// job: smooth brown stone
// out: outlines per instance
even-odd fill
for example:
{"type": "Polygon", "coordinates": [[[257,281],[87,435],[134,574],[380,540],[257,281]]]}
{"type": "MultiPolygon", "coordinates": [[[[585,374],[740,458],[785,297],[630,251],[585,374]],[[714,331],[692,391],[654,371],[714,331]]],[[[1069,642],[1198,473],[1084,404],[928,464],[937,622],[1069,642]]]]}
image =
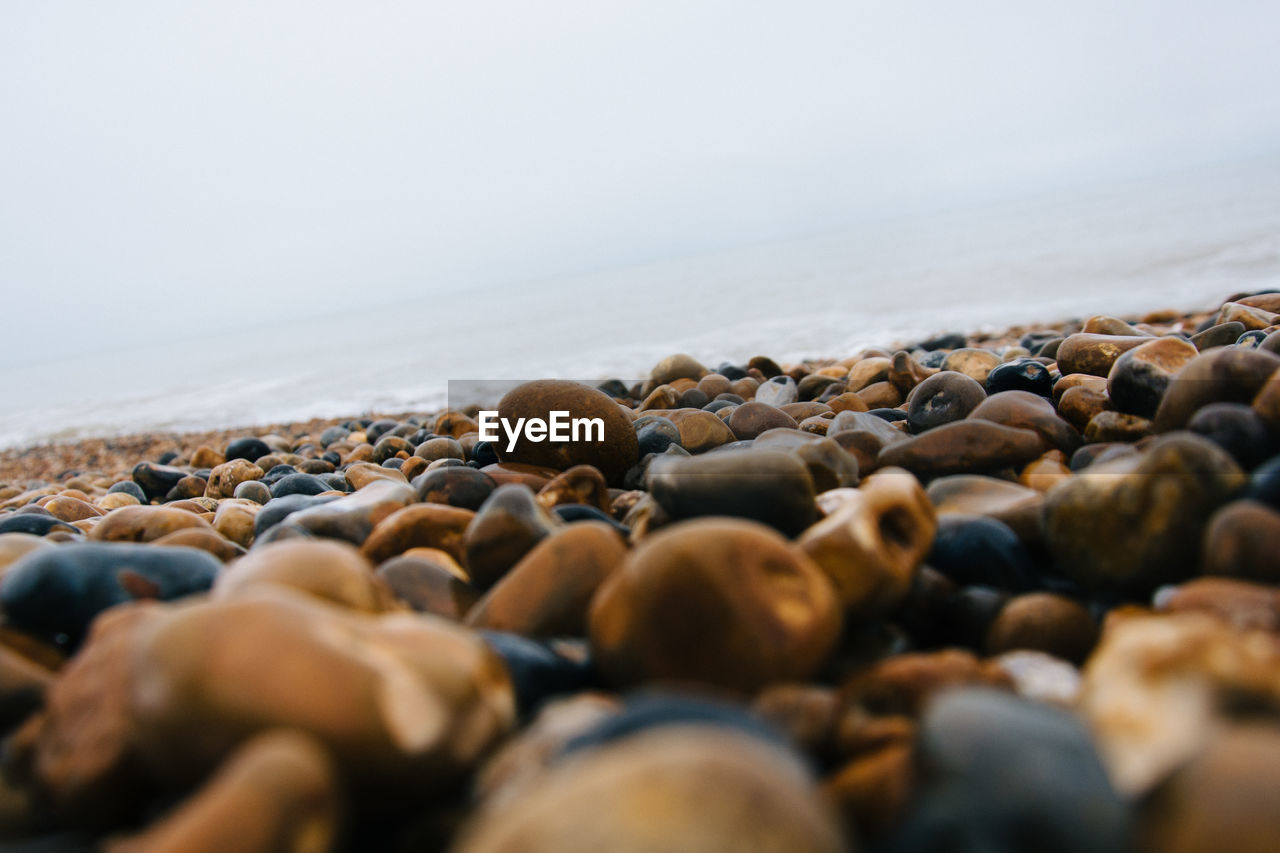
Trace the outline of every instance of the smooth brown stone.
{"type": "Polygon", "coordinates": [[[863,412],[870,411],[865,401],[856,392],[845,392],[827,401],[827,404],[833,412],[838,413],[845,411],[854,411],[863,412]]]}
{"type": "Polygon", "coordinates": [[[412,483],[421,501],[428,503],[440,503],[472,510],[477,510],[497,487],[497,483],[487,474],[479,470],[465,466],[448,466],[432,469],[415,478],[412,483]]]}
{"type": "Polygon", "coordinates": [[[892,612],[906,598],[916,572],[932,545],[937,526],[935,513],[918,481],[905,471],[881,470],[866,480],[859,489],[841,490],[843,499],[827,518],[812,526],[799,537],[797,544],[822,570],[832,582],[843,606],[850,615],[857,617],[884,615],[892,612]]]}
{"type": "Polygon", "coordinates": [[[1044,524],[1047,542],[1058,566],[1086,587],[1139,590],[1184,578],[1198,567],[1204,524],[1209,515],[1245,483],[1245,476],[1228,454],[1206,439],[1187,433],[1179,433],[1159,439],[1139,453],[1093,464],[1057,486],[1046,495],[1044,524]]]}
{"type": "Polygon", "coordinates": [[[479,592],[470,584],[466,573],[451,556],[442,551],[426,548],[414,548],[381,564],[375,572],[386,584],[396,598],[417,612],[429,613],[455,621],[461,621],[479,598],[479,592]]]}
{"type": "Polygon", "coordinates": [[[1072,426],[1081,432],[1087,428],[1088,424],[1094,417],[1110,408],[1110,401],[1105,389],[1099,390],[1085,386],[1076,386],[1065,390],[1057,406],[1057,413],[1072,426]]]}
{"type": "Polygon", "coordinates": [[[696,387],[704,393],[711,399],[714,399],[721,394],[730,393],[731,385],[730,381],[725,377],[718,373],[711,373],[701,378],[698,382],[696,387]]]}
{"type": "Polygon", "coordinates": [[[1280,591],[1270,586],[1247,581],[1220,577],[1201,577],[1177,586],[1163,589],[1156,594],[1155,605],[1158,611],[1174,613],[1187,612],[1202,612],[1216,617],[1237,630],[1259,630],[1273,632],[1280,631],[1280,591]]]}
{"type": "Polygon", "coordinates": [[[556,469],[543,466],[528,465],[520,463],[495,463],[482,467],[481,471],[492,479],[496,485],[517,484],[525,485],[536,492],[545,486],[561,472],[556,469]]]}
{"type": "Polygon", "coordinates": [[[593,749],[553,767],[494,808],[476,813],[455,848],[456,853],[598,853],[636,853],[674,849],[714,853],[749,850],[761,853],[835,853],[849,849],[833,817],[822,804],[801,764],[786,752],[749,735],[703,726],[672,725],[650,729],[593,749]]]}
{"type": "Polygon", "coordinates": [[[963,686],[1009,687],[1012,683],[998,666],[982,662],[970,652],[956,649],[948,649],[934,652],[912,652],[889,657],[854,675],[841,686],[842,702],[849,707],[858,707],[876,715],[901,714],[911,717],[917,717],[932,697],[947,689],[963,686]]]}
{"type": "Polygon", "coordinates": [[[589,615],[590,637],[597,666],[609,682],[623,686],[655,681],[692,681],[750,693],[774,682],[802,680],[812,675],[830,653],[840,633],[841,617],[836,591],[820,568],[773,530],[757,523],[733,519],[701,519],[668,526],[646,537],[598,590],[589,615]]]}
{"type": "Polygon", "coordinates": [[[951,351],[947,355],[942,364],[942,370],[960,372],[984,386],[989,372],[1001,363],[1000,357],[989,350],[965,347],[951,351]]]}
{"type": "Polygon", "coordinates": [[[887,381],[872,384],[856,392],[868,409],[883,408],[895,408],[902,404],[903,396],[898,389],[887,381]]]}
{"type": "Polygon", "coordinates": [[[331,757],[311,738],[296,732],[280,730],[257,735],[238,748],[205,784],[171,812],[136,835],[107,841],[103,853],[280,853],[284,851],[315,853],[331,849],[337,839],[341,806],[338,778],[331,757]]]}
{"type": "Polygon", "coordinates": [[[887,381],[896,387],[905,400],[914,388],[930,376],[938,372],[937,368],[925,368],[915,361],[908,352],[900,350],[893,355],[887,381]]]}
{"type": "Polygon", "coordinates": [[[1241,322],[1233,321],[1215,325],[1192,336],[1190,342],[1198,352],[1204,352],[1216,348],[1232,345],[1246,332],[1246,325],[1241,322]]]}
{"type": "Polygon", "coordinates": [[[732,382],[730,392],[746,400],[752,399],[761,381],[755,377],[749,376],[732,382]]]}
{"type": "MultiPolygon", "coordinates": [[[[813,478],[806,463],[794,452],[754,448],[736,449],[695,456],[660,456],[650,464],[646,474],[646,485],[653,498],[671,519],[676,521],[707,516],[725,516],[750,519],[768,524],[788,535],[795,535],[812,523],[816,515],[813,478]]],[[[799,439],[827,440],[787,430],[799,439]]]]}
{"type": "Polygon", "coordinates": [[[1264,330],[1277,324],[1280,319],[1280,314],[1275,313],[1255,306],[1251,306],[1233,302],[1227,302],[1221,306],[1217,318],[1218,324],[1237,322],[1242,324],[1247,331],[1264,330]]]}
{"type": "Polygon", "coordinates": [[[100,509],[106,512],[125,506],[136,506],[142,503],[133,495],[122,492],[116,492],[107,494],[95,499],[94,503],[100,509]]]}
{"type": "Polygon", "coordinates": [[[246,554],[245,548],[214,531],[197,528],[185,528],[165,535],[153,541],[152,544],[194,547],[209,552],[224,563],[246,554]]]}
{"type": "Polygon", "coordinates": [[[1240,297],[1231,301],[1240,305],[1262,309],[1264,311],[1276,313],[1280,313],[1280,293],[1259,293],[1240,297]]]}
{"type": "Polygon", "coordinates": [[[189,499],[204,496],[207,490],[207,481],[200,477],[192,475],[188,475],[179,480],[177,484],[166,493],[163,499],[167,502],[189,499]]]}
{"type": "Polygon", "coordinates": [[[1029,650],[1043,652],[1078,665],[1085,660],[1097,641],[1098,628],[1087,609],[1072,599],[1057,594],[1036,592],[1016,596],[1006,603],[988,629],[986,637],[987,654],[996,655],[1015,650],[1029,650]]]}
{"type": "Polygon", "coordinates": [[[468,527],[477,514],[469,510],[440,504],[411,504],[395,511],[377,524],[361,547],[361,551],[375,566],[413,547],[427,547],[441,549],[460,562],[466,562],[464,537],[468,527]]]}
{"type": "Polygon", "coordinates": [[[255,464],[244,459],[235,459],[212,468],[204,494],[211,498],[228,498],[233,496],[236,487],[242,482],[249,480],[260,480],[265,474],[265,470],[255,464]]]}
{"type": "Polygon", "coordinates": [[[878,468],[890,466],[902,467],[923,478],[962,473],[983,473],[1010,467],[1019,467],[1035,459],[1043,452],[1042,439],[1033,431],[1002,426],[985,420],[968,419],[946,424],[902,442],[885,447],[878,454],[876,464],[878,468]]]}
{"type": "Polygon", "coordinates": [[[213,469],[227,461],[223,453],[206,445],[201,445],[192,455],[190,461],[190,466],[197,469],[208,468],[213,469]]]}
{"type": "Polygon", "coordinates": [[[665,357],[650,370],[649,385],[650,389],[681,379],[688,379],[696,382],[708,375],[708,369],[688,354],[680,353],[665,357]]]}
{"type": "Polygon", "coordinates": [[[729,419],[728,425],[736,439],[742,440],[753,439],[765,431],[775,428],[797,429],[797,421],[776,407],[760,402],[751,401],[736,407],[729,419]]]}
{"type": "Polygon", "coordinates": [[[821,436],[826,436],[831,424],[831,417],[815,416],[804,420],[798,425],[799,431],[821,436]]]}
{"type": "Polygon", "coordinates": [[[475,420],[462,412],[446,411],[438,416],[432,426],[432,432],[438,435],[449,436],[459,439],[468,433],[477,431],[478,425],[475,420]]]}
{"type": "Polygon", "coordinates": [[[244,548],[248,548],[252,544],[255,534],[254,525],[256,516],[262,505],[255,502],[241,499],[226,499],[221,502],[216,512],[212,523],[216,531],[226,539],[244,548]]]}
{"type": "Polygon", "coordinates": [[[993,394],[982,401],[968,416],[970,420],[987,420],[1005,426],[1030,430],[1040,435],[1046,450],[1057,449],[1068,455],[1076,450],[1082,442],[1079,433],[1063,418],[1059,417],[1052,404],[1044,398],[1029,392],[1017,390],[1010,390],[993,394]]]}
{"type": "Polygon", "coordinates": [[[846,385],[850,393],[856,393],[873,384],[887,381],[892,365],[891,359],[887,357],[870,357],[861,359],[849,369],[846,385]]]}
{"type": "Polygon", "coordinates": [[[373,573],[373,566],[352,546],[344,541],[287,540],[258,546],[224,569],[215,581],[213,596],[220,599],[241,598],[254,595],[264,585],[280,586],[300,591],[340,606],[367,613],[381,613],[394,609],[389,592],[373,573]]]}
{"type": "Polygon", "coordinates": [[[577,465],[558,475],[539,491],[537,495],[538,502],[547,509],[566,504],[582,504],[596,507],[608,513],[611,504],[608,487],[602,474],[590,465],[577,465]]]}
{"type": "Polygon", "coordinates": [[[1078,333],[1067,337],[1057,350],[1056,359],[1060,372],[1064,375],[1080,373],[1106,377],[1121,354],[1151,341],[1151,336],[1122,335],[1109,335],[1078,333]]]}
{"type": "Polygon", "coordinates": [[[1110,315],[1094,315],[1087,320],[1081,329],[1081,333],[1114,336],[1132,336],[1140,333],[1135,327],[1123,320],[1110,315]]]}
{"type": "Polygon", "coordinates": [[[750,711],[786,735],[790,741],[807,754],[821,756],[828,754],[839,717],[840,706],[838,694],[833,688],[808,684],[778,684],[764,689],[753,699],[750,711]]]}
{"type": "Polygon", "coordinates": [[[1067,464],[1065,455],[1059,451],[1053,450],[1029,464],[1020,472],[1018,480],[1019,484],[1040,492],[1046,492],[1060,481],[1072,475],[1071,471],[1067,464]]]}
{"type": "Polygon", "coordinates": [[[1194,345],[1174,336],[1152,340],[1125,352],[1117,359],[1109,372],[1107,381],[1108,397],[1118,411],[1147,418],[1153,417],[1165,392],[1176,374],[1199,354],[1194,345]]]}
{"type": "Polygon", "coordinates": [[[44,503],[43,507],[54,517],[67,522],[72,522],[104,515],[104,511],[81,499],[65,496],[55,496],[44,503]]]}
{"type": "Polygon", "coordinates": [[[114,510],[102,517],[89,535],[89,539],[97,541],[150,542],[180,529],[191,528],[213,531],[212,526],[194,513],[166,506],[129,506],[114,510]]]}
{"type": "Polygon", "coordinates": [[[1108,380],[1104,377],[1100,377],[1088,374],[1075,373],[1063,375],[1054,383],[1053,392],[1055,403],[1060,402],[1064,394],[1073,387],[1084,387],[1105,394],[1108,387],[1108,380]]]}
{"type": "Polygon", "coordinates": [[[161,608],[140,627],[131,645],[134,676],[128,692],[138,756],[159,777],[183,781],[203,776],[250,736],[279,727],[300,730],[318,739],[340,764],[348,792],[358,800],[386,807],[398,801],[420,806],[434,795],[451,793],[484,752],[509,731],[515,720],[514,694],[505,667],[479,636],[446,620],[419,614],[365,615],[299,593],[264,588],[252,596],[211,600],[161,608]]]}
{"type": "Polygon", "coordinates": [[[815,492],[857,485],[859,477],[857,459],[834,441],[817,434],[783,428],[776,428],[763,433],[754,440],[753,449],[783,451],[798,458],[807,466],[815,492]]]}
{"type": "Polygon", "coordinates": [[[1112,411],[1102,411],[1095,414],[1089,421],[1084,431],[1085,441],[1091,444],[1121,442],[1136,442],[1152,433],[1152,422],[1139,416],[1112,411]]]}
{"type": "Polygon", "coordinates": [[[1268,427],[1273,434],[1280,434],[1280,373],[1272,375],[1261,387],[1254,397],[1251,404],[1253,409],[1268,427]]]}
{"type": "Polygon", "coordinates": [[[833,417],[833,412],[828,404],[814,401],[802,401],[782,406],[778,409],[798,423],[809,418],[820,416],[833,417]]]}
{"type": "Polygon", "coordinates": [[[288,516],[288,523],[319,537],[344,540],[362,546],[376,527],[385,519],[402,508],[416,502],[416,492],[408,484],[385,480],[377,480],[353,493],[328,503],[298,511],[288,516]]]}
{"type": "Polygon", "coordinates": [[[461,561],[466,567],[475,586],[482,591],[491,587],[544,538],[562,525],[561,521],[538,503],[532,491],[521,485],[505,485],[499,487],[480,509],[466,530],[464,538],[465,558],[461,561]]]}
{"type": "Polygon", "coordinates": [[[369,462],[358,462],[348,466],[343,472],[348,482],[358,491],[375,482],[386,481],[408,484],[406,476],[400,471],[369,462]]]}
{"type": "Polygon", "coordinates": [[[1214,402],[1236,402],[1249,404],[1280,366],[1280,356],[1264,350],[1226,347],[1200,354],[1178,372],[1165,394],[1153,420],[1153,431],[1162,432],[1185,428],[1199,408],[1214,402]]]}
{"type": "Polygon", "coordinates": [[[735,440],[734,433],[725,422],[712,413],[699,410],[682,409],[669,414],[668,418],[679,429],[681,446],[691,454],[698,454],[735,440]]]}
{"type": "Polygon", "coordinates": [[[1215,729],[1224,723],[1232,708],[1274,708],[1280,706],[1280,646],[1270,634],[1241,632],[1205,613],[1150,614],[1112,611],[1105,624],[1101,642],[1086,664],[1078,709],[1093,733],[1100,755],[1118,792],[1137,799],[1202,749],[1215,729]]]}
{"type": "Polygon", "coordinates": [[[405,477],[407,481],[411,482],[419,475],[425,472],[431,463],[420,457],[411,457],[405,460],[399,469],[400,473],[405,477]]]}
{"type": "Polygon", "coordinates": [[[1280,848],[1280,817],[1275,808],[1275,792],[1280,784],[1280,736],[1272,723],[1245,719],[1210,733],[1204,748],[1174,774],[1143,803],[1137,836],[1139,849],[1167,853],[1200,853],[1204,851],[1231,851],[1235,853],[1270,853],[1280,848]]]}
{"type": "Polygon", "coordinates": [[[1040,524],[1044,501],[1043,493],[1008,481],[986,476],[961,474],[937,478],[929,484],[926,493],[938,516],[951,515],[979,515],[993,518],[1006,524],[1026,543],[1037,543],[1041,540],[1040,524]]]}
{"type": "Polygon", "coordinates": [[[441,459],[456,459],[465,461],[466,456],[461,445],[456,439],[446,436],[427,439],[411,451],[414,456],[430,461],[441,459]]]}
{"type": "Polygon", "coordinates": [[[639,460],[639,445],[630,421],[607,394],[578,383],[555,379],[545,379],[525,384],[508,392],[498,404],[499,416],[513,421],[517,418],[549,418],[549,411],[570,411],[570,418],[598,418],[604,420],[604,442],[531,442],[521,436],[514,450],[508,453],[506,443],[500,443],[498,454],[499,460],[546,466],[562,471],[576,465],[594,465],[609,483],[620,484],[628,469],[639,460]]]}
{"type": "Polygon", "coordinates": [[[1202,565],[1204,574],[1229,576],[1266,583],[1280,583],[1280,512],[1265,504],[1250,500],[1237,500],[1225,505],[1211,517],[1205,534],[1202,565]]]}
{"type": "Polygon", "coordinates": [[[934,374],[920,383],[907,399],[908,407],[908,421],[912,432],[920,433],[944,424],[962,420],[978,407],[987,396],[981,383],[962,373],[952,370],[944,370],[934,374]]]}
{"type": "Polygon", "coordinates": [[[656,387],[647,395],[636,409],[637,412],[650,412],[658,410],[671,410],[679,407],[680,392],[668,383],[656,387]]]}
{"type": "Polygon", "coordinates": [[[588,608],[597,589],[619,567],[627,552],[625,543],[613,527],[603,522],[584,521],[567,525],[543,539],[491,588],[467,615],[466,623],[473,628],[505,631],[532,637],[585,636],[588,608]]]}

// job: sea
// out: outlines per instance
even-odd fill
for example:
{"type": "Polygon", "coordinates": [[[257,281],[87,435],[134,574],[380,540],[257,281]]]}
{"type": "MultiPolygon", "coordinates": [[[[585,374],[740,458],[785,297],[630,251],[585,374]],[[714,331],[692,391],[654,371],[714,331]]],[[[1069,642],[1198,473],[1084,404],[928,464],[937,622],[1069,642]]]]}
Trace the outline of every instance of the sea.
{"type": "Polygon", "coordinates": [[[0,364],[0,447],[154,430],[199,430],[378,412],[431,411],[447,403],[450,380],[641,377],[664,355],[684,351],[712,366],[766,353],[778,360],[849,356],[867,347],[917,340],[940,332],[991,330],[1014,324],[1051,324],[1096,313],[1123,315],[1167,308],[1207,309],[1233,293],[1280,287],[1280,156],[875,219],[828,233],[615,269],[452,292],[433,291],[378,300],[375,286],[356,308],[297,318],[274,316],[257,324],[184,328],[180,337],[156,340],[139,335],[136,346],[86,352],[63,346],[27,362],[0,364]]]}

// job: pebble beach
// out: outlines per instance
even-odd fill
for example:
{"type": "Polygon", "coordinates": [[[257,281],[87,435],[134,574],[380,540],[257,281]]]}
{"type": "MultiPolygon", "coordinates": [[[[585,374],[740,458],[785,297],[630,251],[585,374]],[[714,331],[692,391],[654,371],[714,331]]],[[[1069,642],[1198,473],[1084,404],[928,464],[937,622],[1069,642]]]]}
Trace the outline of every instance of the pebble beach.
{"type": "Polygon", "coordinates": [[[0,449],[0,850],[213,851],[976,851],[1268,851],[1280,849],[1280,815],[1274,808],[1280,736],[1280,292],[1235,293],[1207,311],[1094,316],[977,334],[955,332],[797,362],[765,355],[713,364],[677,352],[639,370],[643,381],[531,379],[493,402],[511,420],[564,411],[603,422],[604,441],[481,442],[476,409],[386,412],[195,432],[148,432],[0,449]]]}

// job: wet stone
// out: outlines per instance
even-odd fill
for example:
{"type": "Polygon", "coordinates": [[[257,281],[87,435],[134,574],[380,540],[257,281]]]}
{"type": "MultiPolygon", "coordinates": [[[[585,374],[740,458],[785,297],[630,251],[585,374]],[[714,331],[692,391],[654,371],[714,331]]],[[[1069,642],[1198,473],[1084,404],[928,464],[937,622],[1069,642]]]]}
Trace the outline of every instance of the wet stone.
{"type": "Polygon", "coordinates": [[[207,490],[207,481],[199,476],[189,475],[179,480],[177,484],[164,495],[164,502],[170,502],[179,501],[204,496],[207,490]]]}
{"type": "Polygon", "coordinates": [[[476,513],[466,509],[433,503],[415,503],[396,509],[376,524],[361,548],[362,553],[375,565],[413,548],[424,547],[442,550],[461,563],[466,560],[465,536],[469,526],[476,517],[476,513]]]}
{"type": "Polygon", "coordinates": [[[775,532],[753,521],[706,519],[676,524],[647,536],[598,590],[589,617],[591,644],[599,669],[612,684],[627,685],[653,681],[692,681],[750,692],[773,682],[807,678],[815,672],[832,649],[840,631],[841,617],[836,591],[820,568],[775,532]],[[658,622],[666,627],[661,633],[651,629],[658,622]]]}
{"type": "Polygon", "coordinates": [[[1008,525],[1025,544],[1040,542],[1040,523],[1043,507],[1043,494],[1036,490],[1004,480],[980,475],[953,475],[933,480],[928,486],[927,495],[939,516],[954,515],[976,515],[989,517],[1008,525]]]}
{"type": "Polygon", "coordinates": [[[215,499],[233,496],[237,486],[244,482],[254,480],[259,480],[266,474],[262,468],[242,458],[237,458],[216,467],[212,470],[208,479],[208,485],[205,494],[215,499]]]}
{"type": "Polygon", "coordinates": [[[763,522],[789,535],[794,535],[809,525],[815,517],[813,480],[805,463],[792,454],[765,450],[726,450],[698,457],[656,459],[650,467],[646,478],[649,491],[673,521],[706,516],[729,516],[763,522]]]}
{"type": "Polygon", "coordinates": [[[1009,526],[993,518],[955,514],[940,516],[932,548],[926,559],[932,567],[957,583],[963,585],[983,585],[1005,590],[1018,591],[1032,589],[1036,587],[1036,573],[1031,558],[1022,542],[1009,526]]]}
{"type": "Polygon", "coordinates": [[[520,462],[563,470],[578,464],[592,464],[612,483],[620,483],[624,474],[638,459],[638,443],[630,420],[612,399],[595,389],[572,382],[556,380],[542,380],[522,385],[506,394],[498,405],[499,417],[510,419],[534,417],[547,419],[551,410],[569,411],[572,418],[602,418],[604,425],[604,442],[532,442],[522,439],[517,442],[514,450],[507,452],[504,444],[498,455],[505,461],[520,462]]]}
{"type": "Polygon", "coordinates": [[[670,444],[680,444],[680,431],[670,420],[656,416],[649,416],[637,420],[634,425],[637,435],[639,453],[642,458],[651,453],[663,453],[670,444]]]}
{"type": "Polygon", "coordinates": [[[1084,430],[1084,440],[1090,444],[1124,442],[1136,442],[1151,434],[1153,426],[1150,420],[1134,415],[1111,411],[1099,411],[1091,417],[1084,430]]]}
{"type": "Polygon", "coordinates": [[[1060,373],[1064,375],[1080,373],[1106,377],[1119,357],[1125,352],[1151,341],[1149,336],[1126,335],[1122,336],[1078,333],[1067,337],[1057,350],[1056,358],[1060,373]]]}
{"type": "Polygon", "coordinates": [[[929,478],[959,473],[985,473],[1013,466],[1019,467],[1037,458],[1044,451],[1041,437],[1031,430],[1011,428],[980,419],[967,419],[938,427],[908,440],[885,447],[879,453],[876,459],[877,467],[892,466],[902,467],[923,478],[929,478]]]}
{"type": "Polygon", "coordinates": [[[140,462],[132,469],[131,476],[133,480],[143,491],[147,500],[153,500],[162,497],[178,484],[189,472],[182,469],[150,462],[140,462]]]}
{"type": "Polygon", "coordinates": [[[169,506],[128,506],[114,510],[101,519],[90,534],[89,539],[107,542],[149,542],[178,530],[189,528],[211,530],[210,524],[195,513],[169,506]]]}
{"type": "Polygon", "coordinates": [[[1235,321],[1215,325],[1192,336],[1189,343],[1200,352],[1204,352],[1208,350],[1233,344],[1236,340],[1246,332],[1245,324],[1235,321]]]}
{"type": "Polygon", "coordinates": [[[995,394],[1003,391],[1016,390],[1028,392],[1044,397],[1052,396],[1053,380],[1049,370],[1045,365],[1032,358],[1021,358],[1016,360],[1003,363],[993,368],[987,377],[985,385],[987,394],[995,394]]]}
{"type": "MultiPolygon", "coordinates": [[[[315,503],[288,516],[290,524],[302,528],[315,536],[339,539],[361,546],[380,522],[398,510],[416,501],[416,492],[406,483],[381,481],[371,483],[359,491],[326,503],[315,503]]],[[[310,496],[314,499],[321,496],[310,496]]],[[[264,507],[263,512],[270,508],[264,507]]]]}
{"type": "Polygon", "coordinates": [[[17,533],[22,533],[40,536],[45,536],[52,532],[63,531],[79,536],[81,531],[71,524],[46,513],[15,512],[0,516],[0,534],[17,533]]]}
{"type": "Polygon", "coordinates": [[[757,400],[739,405],[729,418],[728,425],[738,440],[752,439],[769,429],[780,428],[796,429],[797,421],[774,406],[757,400]]]}
{"type": "Polygon", "coordinates": [[[260,481],[250,480],[240,483],[234,490],[233,497],[240,499],[251,500],[260,504],[266,504],[273,496],[270,488],[260,481]]]}
{"type": "Polygon", "coordinates": [[[1216,444],[1230,454],[1242,468],[1252,469],[1273,454],[1277,447],[1266,424],[1254,409],[1242,403],[1210,403],[1200,408],[1186,426],[1189,431],[1203,436],[1216,444]]]}
{"type": "Polygon", "coordinates": [[[1068,422],[1058,416],[1051,402],[1044,397],[1024,391],[1013,390],[991,394],[970,413],[970,420],[986,420],[1006,426],[1033,431],[1040,436],[1046,450],[1057,449],[1067,454],[1074,452],[1081,442],[1079,435],[1068,422]]]}
{"type": "Polygon", "coordinates": [[[95,617],[105,609],[136,599],[169,600],[208,590],[222,564],[205,550],[119,543],[75,543],[32,552],[9,567],[0,581],[0,603],[10,625],[44,636],[64,635],[73,644],[78,643],[95,617]]]}
{"type": "Polygon", "coordinates": [[[590,465],[578,465],[563,472],[555,477],[537,493],[537,500],[542,506],[551,509],[563,504],[587,505],[606,510],[610,507],[609,490],[601,473],[590,465]]]}
{"type": "Polygon", "coordinates": [[[1045,536],[1058,566],[1072,578],[1090,588],[1145,590],[1186,577],[1197,568],[1206,518],[1245,483],[1245,477],[1233,460],[1214,444],[1198,436],[1180,432],[1157,440],[1142,452],[1091,465],[1085,474],[1072,477],[1047,492],[1045,507],[1045,536]]]}
{"type": "Polygon", "coordinates": [[[979,383],[984,385],[990,372],[1001,363],[999,356],[989,350],[973,348],[962,348],[954,350],[948,354],[941,366],[942,371],[956,371],[965,375],[979,383]]]}
{"type": "Polygon", "coordinates": [[[919,433],[944,424],[965,419],[986,397],[986,393],[979,382],[964,374],[949,370],[944,370],[926,379],[915,388],[908,400],[909,405],[907,419],[912,432],[919,433]]]}
{"type": "Polygon", "coordinates": [[[985,648],[989,654],[996,655],[1015,650],[1027,650],[1043,652],[1078,665],[1083,663],[1097,642],[1098,628],[1087,608],[1072,599],[1053,593],[1035,592],[1016,596],[1008,601],[988,629],[985,648]]]}
{"type": "Polygon", "coordinates": [[[1127,351],[1118,358],[1109,372],[1107,382],[1108,396],[1117,410],[1149,419],[1154,417],[1160,402],[1174,376],[1197,355],[1196,347],[1180,338],[1171,336],[1153,340],[1127,351]]]}
{"type": "Polygon", "coordinates": [[[497,487],[492,478],[479,470],[463,466],[448,466],[428,470],[413,479],[412,484],[422,502],[439,503],[476,511],[497,487]]]}
{"type": "Polygon", "coordinates": [[[1178,373],[1163,397],[1154,419],[1154,431],[1161,432],[1185,428],[1197,411],[1210,403],[1223,402],[1251,403],[1268,379],[1280,366],[1280,356],[1263,350],[1253,350],[1230,347],[1217,349],[1199,355],[1186,364],[1178,373]]]}
{"type": "Polygon", "coordinates": [[[575,649],[553,641],[523,637],[512,633],[481,629],[475,632],[504,664],[513,688],[517,708],[521,717],[527,717],[551,698],[579,691],[597,684],[597,680],[590,660],[574,653],[575,649]]]}
{"type": "Polygon", "coordinates": [[[477,589],[486,590],[498,581],[536,545],[561,525],[560,521],[538,503],[534,494],[528,487],[515,484],[499,486],[480,508],[465,533],[465,564],[477,589]]]}
{"type": "Polygon", "coordinates": [[[256,514],[254,528],[255,536],[260,538],[272,527],[283,521],[289,516],[304,509],[317,506],[337,500],[337,496],[327,495],[313,495],[295,494],[272,499],[256,514]]]}
{"type": "Polygon", "coordinates": [[[353,610],[369,613],[380,613],[391,609],[391,595],[372,572],[372,565],[352,546],[345,542],[293,540],[256,547],[221,573],[213,588],[214,598],[232,598],[252,595],[265,585],[286,587],[353,610]]]}
{"type": "Polygon", "coordinates": [[[148,499],[146,494],[140,485],[136,482],[132,480],[125,480],[114,483],[108,490],[108,494],[115,493],[123,493],[128,494],[134,497],[141,503],[145,503],[148,499]]]}
{"type": "Polygon", "coordinates": [[[755,401],[775,407],[797,402],[799,398],[798,389],[794,380],[790,377],[784,375],[771,378],[756,389],[755,401]]]}
{"type": "Polygon", "coordinates": [[[414,548],[379,565],[376,572],[397,599],[417,612],[429,613],[460,622],[479,598],[479,592],[470,584],[465,571],[446,553],[432,549],[414,548]]]}
{"type": "Polygon", "coordinates": [[[253,437],[244,437],[236,439],[229,443],[225,450],[224,455],[227,460],[243,459],[254,462],[271,452],[271,448],[263,440],[253,437]]]}

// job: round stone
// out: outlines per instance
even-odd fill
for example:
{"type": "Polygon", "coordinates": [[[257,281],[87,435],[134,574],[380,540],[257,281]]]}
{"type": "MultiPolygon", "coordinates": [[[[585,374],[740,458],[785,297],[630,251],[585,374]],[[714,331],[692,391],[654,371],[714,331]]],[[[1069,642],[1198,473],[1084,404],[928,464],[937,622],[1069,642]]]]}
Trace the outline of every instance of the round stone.
{"type": "Polygon", "coordinates": [[[593,464],[611,483],[620,484],[627,470],[638,461],[638,442],[630,419],[610,397],[591,387],[564,380],[539,380],[521,385],[506,394],[498,404],[499,417],[514,423],[517,418],[538,418],[549,421],[551,411],[569,412],[568,418],[599,418],[603,423],[603,441],[533,442],[522,435],[509,452],[505,441],[496,446],[501,460],[565,470],[577,464],[593,464]]]}
{"type": "Polygon", "coordinates": [[[647,536],[600,589],[592,605],[589,620],[591,642],[598,667],[612,684],[629,685],[657,681],[691,681],[751,692],[777,681],[803,680],[813,674],[830,653],[840,632],[841,615],[836,591],[821,569],[774,531],[753,522],[725,519],[703,519],[673,525],[647,536]]]}
{"type": "Polygon", "coordinates": [[[926,379],[915,387],[908,399],[907,419],[912,432],[919,433],[944,424],[965,419],[986,397],[986,392],[978,381],[964,374],[951,370],[944,370],[926,379]]]}

